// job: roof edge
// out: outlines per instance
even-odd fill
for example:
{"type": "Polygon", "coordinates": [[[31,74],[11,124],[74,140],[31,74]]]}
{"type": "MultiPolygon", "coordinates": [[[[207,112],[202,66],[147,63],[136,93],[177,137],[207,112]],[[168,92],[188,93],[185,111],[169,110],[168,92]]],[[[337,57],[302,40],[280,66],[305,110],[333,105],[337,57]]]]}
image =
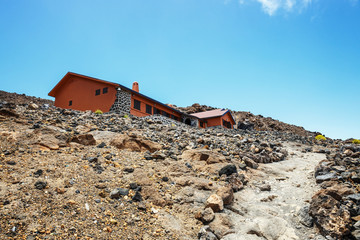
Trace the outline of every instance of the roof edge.
{"type": "Polygon", "coordinates": [[[67,72],[64,76],[56,85],[48,94],[48,96],[55,97],[58,90],[68,81],[70,76],[75,76],[84,78],[90,80],[107,84],[111,85],[115,87],[121,86],[119,84],[112,82],[106,81],[101,79],[95,78],[88,76],[72,72],[67,72]]]}

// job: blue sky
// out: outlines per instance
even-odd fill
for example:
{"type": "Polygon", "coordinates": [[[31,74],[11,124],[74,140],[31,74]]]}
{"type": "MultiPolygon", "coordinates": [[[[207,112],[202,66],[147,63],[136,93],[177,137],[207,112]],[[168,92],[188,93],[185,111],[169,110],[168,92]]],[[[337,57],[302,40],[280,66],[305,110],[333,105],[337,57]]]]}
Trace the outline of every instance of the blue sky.
{"type": "Polygon", "coordinates": [[[133,81],[138,81],[142,93],[165,103],[186,106],[196,103],[254,113],[304,127],[309,130],[319,131],[332,138],[360,138],[360,2],[356,0],[144,0],[108,0],[104,1],[90,0],[31,0],[0,0],[0,89],[49,99],[47,94],[66,73],[70,71],[119,83],[131,87],[133,81]]]}

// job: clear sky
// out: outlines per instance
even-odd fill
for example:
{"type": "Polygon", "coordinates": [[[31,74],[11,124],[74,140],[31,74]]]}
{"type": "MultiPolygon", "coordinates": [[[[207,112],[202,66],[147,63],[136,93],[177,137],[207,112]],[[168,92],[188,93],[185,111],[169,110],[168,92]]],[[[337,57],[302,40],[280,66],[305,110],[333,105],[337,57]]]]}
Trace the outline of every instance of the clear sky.
{"type": "Polygon", "coordinates": [[[319,131],[332,138],[360,138],[360,0],[121,0],[0,0],[0,90],[52,99],[46,95],[66,73],[70,71],[122,84],[131,87],[133,81],[138,81],[142,93],[165,103],[186,106],[196,103],[254,113],[304,127],[309,130],[319,131]]]}

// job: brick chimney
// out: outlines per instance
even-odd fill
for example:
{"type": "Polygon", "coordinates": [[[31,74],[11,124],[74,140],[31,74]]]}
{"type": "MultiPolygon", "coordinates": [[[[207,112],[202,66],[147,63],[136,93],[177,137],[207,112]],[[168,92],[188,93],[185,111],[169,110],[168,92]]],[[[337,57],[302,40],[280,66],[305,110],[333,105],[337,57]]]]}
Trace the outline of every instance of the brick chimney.
{"type": "Polygon", "coordinates": [[[132,90],[138,92],[139,92],[139,86],[138,82],[133,82],[132,90]]]}

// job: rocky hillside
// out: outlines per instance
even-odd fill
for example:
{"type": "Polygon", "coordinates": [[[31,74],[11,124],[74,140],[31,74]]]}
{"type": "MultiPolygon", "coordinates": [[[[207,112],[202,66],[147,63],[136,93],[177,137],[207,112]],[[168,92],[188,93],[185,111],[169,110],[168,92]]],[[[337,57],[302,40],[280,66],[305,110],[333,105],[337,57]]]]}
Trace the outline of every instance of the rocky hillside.
{"type": "Polygon", "coordinates": [[[34,103],[39,105],[48,104],[49,106],[53,106],[53,101],[36,97],[30,96],[28,96],[24,94],[11,93],[3,91],[0,90],[0,99],[4,104],[4,102],[13,104],[18,105],[26,104],[27,105],[30,103],[34,103]]]}
{"type": "Polygon", "coordinates": [[[46,102],[22,102],[7,98],[0,101],[0,239],[228,239],[358,239],[360,224],[358,204],[359,187],[357,182],[359,150],[356,146],[333,140],[316,142],[312,136],[302,136],[289,132],[273,131],[269,132],[219,129],[198,129],[173,121],[163,121],[162,117],[139,118],[113,114],[98,114],[56,108],[46,102]],[[340,185],[335,189],[331,188],[334,181],[340,185]]]}
{"type": "MultiPolygon", "coordinates": [[[[232,111],[233,116],[236,122],[236,127],[239,129],[249,130],[264,131],[278,131],[292,133],[302,136],[315,136],[319,134],[319,133],[307,131],[302,127],[289,124],[273,119],[269,117],[264,117],[261,115],[255,115],[249,112],[237,111],[232,111]]],[[[210,106],[202,105],[196,103],[191,106],[183,108],[179,107],[178,109],[184,112],[189,113],[193,113],[206,111],[216,109],[210,106]]]]}

